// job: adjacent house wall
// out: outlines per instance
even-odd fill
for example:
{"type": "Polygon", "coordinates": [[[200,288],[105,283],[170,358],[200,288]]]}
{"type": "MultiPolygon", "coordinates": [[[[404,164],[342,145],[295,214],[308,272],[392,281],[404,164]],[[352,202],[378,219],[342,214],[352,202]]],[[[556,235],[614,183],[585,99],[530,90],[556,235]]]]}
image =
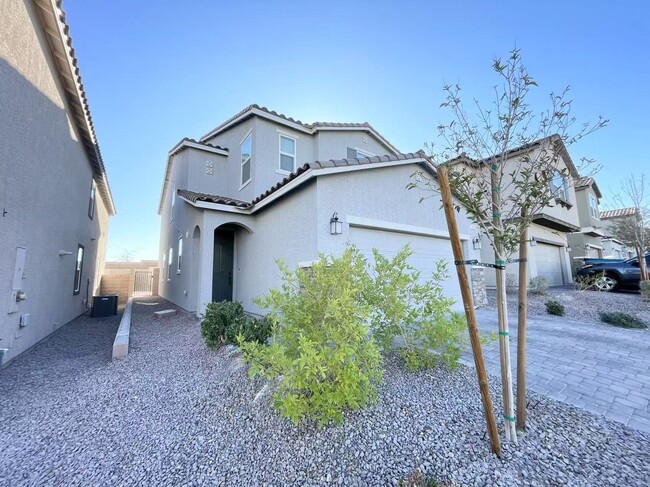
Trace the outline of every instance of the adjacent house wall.
{"type": "Polygon", "coordinates": [[[0,267],[0,349],[9,349],[4,355],[4,364],[86,310],[87,298],[92,296],[98,285],[98,270],[102,265],[105,250],[108,215],[98,190],[94,219],[88,217],[89,196],[93,177],[92,170],[74,121],[51,54],[32,2],[6,0],[2,7],[2,34],[0,41],[0,267]],[[26,292],[26,299],[18,304],[16,312],[9,313],[17,246],[26,249],[24,272],[19,278],[20,288],[26,292]],[[80,293],[73,294],[76,256],[79,243],[85,247],[80,293]],[[30,321],[26,327],[18,326],[21,314],[30,314],[30,321]]]}

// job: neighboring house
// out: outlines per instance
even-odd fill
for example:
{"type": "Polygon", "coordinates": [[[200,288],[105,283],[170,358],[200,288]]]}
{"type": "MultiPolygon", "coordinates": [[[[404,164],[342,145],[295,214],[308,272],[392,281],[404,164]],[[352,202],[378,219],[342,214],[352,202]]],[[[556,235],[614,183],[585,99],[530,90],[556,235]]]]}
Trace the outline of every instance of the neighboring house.
{"type": "Polygon", "coordinates": [[[629,258],[637,256],[634,249],[626,247],[624,243],[616,239],[612,234],[613,226],[616,221],[627,218],[634,217],[638,214],[638,208],[624,208],[602,211],[600,217],[604,228],[605,234],[603,241],[603,247],[605,256],[615,258],[629,258]]]}
{"type": "Polygon", "coordinates": [[[601,258],[606,257],[603,246],[602,239],[605,233],[600,217],[599,205],[602,195],[595,180],[590,177],[583,177],[575,182],[576,205],[578,210],[580,229],[568,235],[568,240],[573,271],[582,264],[585,258],[601,258]]]}
{"type": "MultiPolygon", "coordinates": [[[[159,208],[161,219],[160,259],[161,265],[160,295],[187,310],[202,315],[209,301],[240,300],[248,312],[261,313],[254,300],[282,284],[276,261],[281,258],[290,268],[309,267],[320,253],[341,253],[347,243],[356,244],[366,256],[371,256],[373,246],[391,257],[408,242],[415,253],[411,261],[422,273],[423,279],[431,275],[436,260],[442,258],[449,262],[450,279],[445,282],[446,293],[458,300],[457,309],[462,309],[444,213],[437,203],[419,204],[421,194],[405,189],[416,169],[435,173],[432,163],[422,154],[402,154],[369,124],[316,123],[306,124],[253,104],[198,140],[182,139],[169,153],[159,208]]],[[[458,221],[468,258],[476,257],[467,244],[471,231],[470,221],[461,213],[458,221]]]]}
{"type": "Polygon", "coordinates": [[[158,296],[159,272],[159,262],[156,260],[145,260],[137,262],[106,262],[104,272],[101,279],[100,295],[119,295],[119,304],[125,304],[129,297],[158,296]]]}
{"type": "Polygon", "coordinates": [[[6,363],[63,325],[86,311],[93,294],[98,288],[103,269],[109,218],[115,210],[66,23],[59,1],[51,0],[26,1],[8,0],[3,2],[0,11],[0,197],[0,363],[6,363]]]}
{"type": "MultiPolygon", "coordinates": [[[[558,144],[559,153],[558,170],[549,187],[549,205],[533,216],[533,222],[529,229],[529,238],[531,242],[528,259],[528,267],[529,277],[543,276],[551,286],[570,284],[572,280],[571,266],[567,243],[569,234],[580,229],[578,210],[576,206],[576,195],[574,184],[580,177],[565,146],[559,136],[551,136],[534,142],[525,146],[511,150],[505,164],[504,175],[512,174],[525,156],[535,160],[537,151],[543,150],[550,144],[558,144]],[[567,169],[569,176],[565,179],[559,172],[567,169]]],[[[463,164],[468,170],[489,171],[486,161],[474,161],[462,156],[451,161],[452,165],[463,164]]],[[[487,238],[483,236],[479,245],[481,249],[481,261],[485,263],[494,263],[494,251],[491,245],[486,244],[487,238]]],[[[508,280],[518,281],[518,263],[507,264],[508,280]]],[[[487,269],[485,273],[486,285],[492,287],[496,286],[496,275],[494,269],[487,269]]],[[[509,182],[506,175],[503,183],[504,187],[509,187],[509,182]]],[[[514,252],[512,259],[518,258],[518,252],[514,252]]]]}

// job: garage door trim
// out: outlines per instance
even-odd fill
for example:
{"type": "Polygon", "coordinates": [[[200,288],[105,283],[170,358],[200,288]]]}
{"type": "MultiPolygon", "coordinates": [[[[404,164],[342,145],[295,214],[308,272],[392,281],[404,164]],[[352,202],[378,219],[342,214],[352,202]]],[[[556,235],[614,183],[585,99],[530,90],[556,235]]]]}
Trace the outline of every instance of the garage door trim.
{"type": "MultiPolygon", "coordinates": [[[[378,230],[389,231],[397,233],[407,234],[439,238],[450,239],[448,231],[435,229],[432,228],[399,223],[348,215],[346,215],[346,222],[352,227],[364,228],[378,230]]],[[[469,240],[469,236],[465,234],[460,234],[460,240],[469,240]]]]}

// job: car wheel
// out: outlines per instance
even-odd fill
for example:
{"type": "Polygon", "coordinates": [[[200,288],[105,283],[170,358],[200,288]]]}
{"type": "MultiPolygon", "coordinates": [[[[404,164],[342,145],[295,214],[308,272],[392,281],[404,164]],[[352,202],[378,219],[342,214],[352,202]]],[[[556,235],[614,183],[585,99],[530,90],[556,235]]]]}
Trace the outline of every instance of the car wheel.
{"type": "Polygon", "coordinates": [[[596,281],[594,285],[598,291],[608,292],[616,290],[618,287],[618,282],[615,278],[608,276],[600,276],[596,281]]]}

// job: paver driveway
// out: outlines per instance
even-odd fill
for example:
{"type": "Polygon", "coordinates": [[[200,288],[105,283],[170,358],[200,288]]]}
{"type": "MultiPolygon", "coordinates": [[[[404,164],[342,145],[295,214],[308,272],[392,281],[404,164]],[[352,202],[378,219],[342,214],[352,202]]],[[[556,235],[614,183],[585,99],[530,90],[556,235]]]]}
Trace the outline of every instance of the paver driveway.
{"type": "MultiPolygon", "coordinates": [[[[650,432],[650,330],[628,330],[607,325],[576,322],[557,317],[530,316],[527,337],[527,383],[529,388],[537,392],[582,408],[643,431],[650,432]]],[[[483,348],[489,374],[500,376],[499,345],[496,341],[483,348]]],[[[477,317],[481,331],[497,331],[496,311],[490,310],[477,310],[477,317]]],[[[516,315],[510,315],[510,340],[513,369],[513,377],[516,378],[517,320],[516,315]]],[[[471,354],[467,351],[463,361],[473,365],[471,354]]]]}

